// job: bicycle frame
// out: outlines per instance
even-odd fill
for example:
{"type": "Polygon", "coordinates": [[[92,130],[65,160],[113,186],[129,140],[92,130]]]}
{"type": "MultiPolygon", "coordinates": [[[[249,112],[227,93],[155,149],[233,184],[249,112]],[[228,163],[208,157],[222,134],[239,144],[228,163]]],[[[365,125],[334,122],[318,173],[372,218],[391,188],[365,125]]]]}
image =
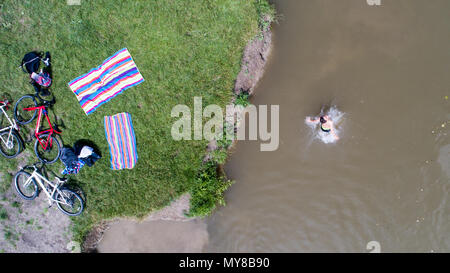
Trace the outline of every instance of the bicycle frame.
{"type": "Polygon", "coordinates": [[[4,139],[0,137],[3,143],[8,147],[9,147],[10,140],[13,132],[13,130],[19,130],[19,128],[16,123],[14,119],[10,119],[5,110],[7,107],[9,103],[7,102],[0,101],[0,105],[1,103],[0,109],[6,118],[10,125],[10,126],[2,128],[0,128],[0,133],[9,130],[8,139],[7,137],[6,143],[4,139]]]}
{"type": "Polygon", "coordinates": [[[22,110],[28,111],[32,111],[39,110],[38,118],[35,130],[35,136],[39,142],[39,143],[45,151],[48,147],[52,147],[52,140],[51,136],[54,134],[60,134],[62,133],[54,129],[49,119],[47,110],[45,106],[40,106],[36,107],[25,108],[22,110]],[[46,120],[49,125],[50,129],[42,131],[40,131],[41,123],[43,115],[45,116],[46,120]],[[40,135],[47,134],[48,132],[49,136],[46,141],[42,140],[41,141],[40,135]]]}
{"type": "Polygon", "coordinates": [[[62,202],[53,198],[54,195],[57,191],[62,197],[63,193],[59,190],[59,186],[62,184],[60,179],[59,181],[54,184],[47,179],[42,175],[35,169],[33,173],[31,175],[27,180],[24,185],[26,188],[32,181],[32,179],[34,179],[42,190],[43,190],[46,195],[48,199],[49,205],[52,205],[54,201],[55,202],[67,205],[70,205],[66,202],[62,202]],[[49,184],[52,188],[52,192],[50,193],[46,188],[44,183],[49,184]]]}

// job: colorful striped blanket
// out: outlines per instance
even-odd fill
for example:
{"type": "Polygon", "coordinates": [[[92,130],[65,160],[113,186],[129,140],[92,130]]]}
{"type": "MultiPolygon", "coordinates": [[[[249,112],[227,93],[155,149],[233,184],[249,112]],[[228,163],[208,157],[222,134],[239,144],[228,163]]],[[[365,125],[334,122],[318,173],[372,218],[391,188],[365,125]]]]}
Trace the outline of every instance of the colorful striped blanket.
{"type": "Polygon", "coordinates": [[[110,148],[111,162],[111,168],[114,170],[118,170],[126,168],[131,170],[135,165],[138,158],[136,148],[136,141],[130,113],[120,113],[113,116],[105,116],[104,121],[106,137],[110,148]]]}
{"type": "Polygon", "coordinates": [[[97,107],[107,102],[125,90],[131,87],[142,83],[144,80],[126,47],[107,59],[99,66],[93,69],[88,73],[81,76],[69,82],[69,87],[75,94],[82,108],[87,115],[95,111],[97,107]]]}

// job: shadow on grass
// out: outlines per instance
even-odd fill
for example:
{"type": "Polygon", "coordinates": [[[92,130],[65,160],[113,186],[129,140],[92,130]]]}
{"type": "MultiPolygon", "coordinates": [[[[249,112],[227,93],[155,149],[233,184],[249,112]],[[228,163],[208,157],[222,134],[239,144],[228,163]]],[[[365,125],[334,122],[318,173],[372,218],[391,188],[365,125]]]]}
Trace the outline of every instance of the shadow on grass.
{"type": "Polygon", "coordinates": [[[76,154],[79,154],[84,146],[88,146],[92,148],[93,148],[94,152],[101,157],[103,157],[99,148],[93,141],[85,139],[81,139],[77,141],[76,141],[73,146],[74,149],[76,154]]]}

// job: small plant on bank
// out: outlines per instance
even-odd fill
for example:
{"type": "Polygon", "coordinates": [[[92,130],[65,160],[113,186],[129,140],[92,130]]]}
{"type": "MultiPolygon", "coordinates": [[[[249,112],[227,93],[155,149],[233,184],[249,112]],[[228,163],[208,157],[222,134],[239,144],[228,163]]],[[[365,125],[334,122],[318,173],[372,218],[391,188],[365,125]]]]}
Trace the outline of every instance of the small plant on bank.
{"type": "Polygon", "coordinates": [[[217,164],[213,161],[209,161],[204,164],[200,172],[193,182],[191,193],[192,197],[191,202],[191,208],[189,214],[186,216],[193,217],[202,217],[210,215],[215,209],[217,204],[224,206],[226,203],[223,194],[233,183],[233,181],[225,180],[223,175],[218,174],[217,169],[217,164]]]}
{"type": "Polygon", "coordinates": [[[266,0],[256,0],[255,3],[258,15],[258,24],[261,30],[265,30],[268,29],[275,18],[276,12],[272,5],[266,0]]]}
{"type": "MultiPolygon", "coordinates": [[[[233,130],[234,130],[233,125],[227,122],[225,122],[225,126],[223,128],[223,133],[221,138],[216,139],[217,144],[218,148],[221,148],[227,150],[232,144],[232,140],[228,139],[227,138],[227,130],[233,130]]],[[[230,131],[232,132],[234,131],[230,131]]]]}
{"type": "Polygon", "coordinates": [[[242,105],[244,107],[248,107],[246,106],[250,105],[249,98],[250,95],[246,92],[242,92],[238,95],[237,96],[235,101],[235,105],[242,105]]]}
{"type": "Polygon", "coordinates": [[[225,135],[222,139],[217,140],[217,144],[219,148],[220,147],[224,149],[228,149],[232,144],[232,140],[227,140],[225,135]]]}
{"type": "Polygon", "coordinates": [[[225,164],[225,163],[227,159],[228,155],[227,151],[222,149],[217,149],[219,150],[212,151],[211,154],[212,160],[218,164],[221,165],[225,164]]]}

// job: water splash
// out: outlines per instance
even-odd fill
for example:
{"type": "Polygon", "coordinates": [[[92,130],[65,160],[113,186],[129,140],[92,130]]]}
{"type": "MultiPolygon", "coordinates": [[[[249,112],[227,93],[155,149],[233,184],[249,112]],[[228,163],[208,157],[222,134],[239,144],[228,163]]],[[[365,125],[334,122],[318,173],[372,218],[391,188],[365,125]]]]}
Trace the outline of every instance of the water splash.
{"type": "MultiPolygon", "coordinates": [[[[311,123],[307,121],[311,118],[318,118],[316,117],[309,117],[309,116],[305,118],[305,124],[311,128],[312,135],[312,139],[320,139],[324,143],[328,144],[330,143],[334,143],[337,141],[334,136],[330,133],[324,132],[320,129],[320,123],[311,123]]],[[[328,115],[334,123],[334,127],[336,135],[340,136],[340,132],[342,128],[342,124],[345,113],[338,110],[336,106],[332,106],[326,110],[322,108],[319,116],[328,115]]]]}

